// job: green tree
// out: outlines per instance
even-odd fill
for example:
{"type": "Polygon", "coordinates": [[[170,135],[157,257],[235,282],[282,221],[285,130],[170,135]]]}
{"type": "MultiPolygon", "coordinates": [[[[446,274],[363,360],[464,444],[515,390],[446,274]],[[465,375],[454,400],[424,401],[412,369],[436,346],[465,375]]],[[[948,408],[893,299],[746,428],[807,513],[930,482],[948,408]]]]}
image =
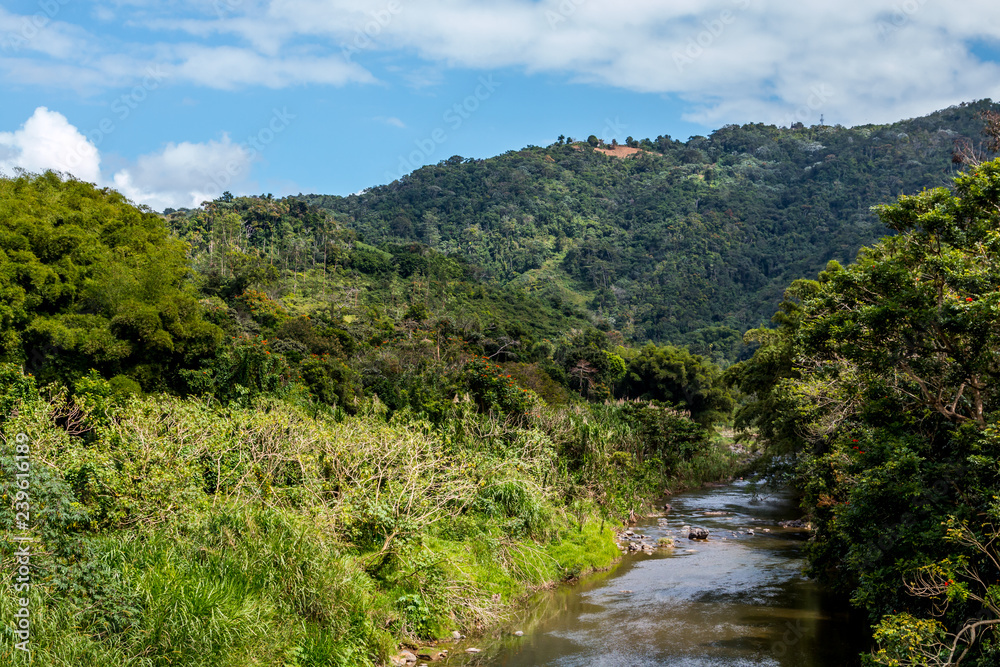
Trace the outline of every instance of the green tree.
{"type": "Polygon", "coordinates": [[[191,282],[185,244],[172,237],[162,219],[148,210],[137,209],[120,195],[74,180],[64,181],[52,172],[0,179],[0,354],[7,360],[21,363],[45,381],[60,380],[70,382],[94,367],[108,377],[124,374],[141,383],[144,389],[178,388],[176,372],[212,356],[222,337],[219,328],[205,321],[191,282]]]}
{"type": "MultiPolygon", "coordinates": [[[[941,188],[901,198],[876,210],[893,235],[860,252],[856,263],[843,267],[832,263],[817,281],[796,281],[775,320],[777,329],[749,331],[748,338],[761,344],[752,359],[732,367],[726,376],[749,397],[737,415],[737,426],[754,431],[772,454],[793,462],[794,478],[817,531],[809,549],[812,572],[845,591],[874,621],[884,617],[877,633],[886,651],[877,658],[891,661],[893,655],[927,656],[919,647],[956,656],[975,642],[974,628],[994,625],[995,611],[990,592],[1000,581],[1000,570],[990,549],[979,548],[994,538],[1000,492],[1000,441],[996,432],[1000,370],[1000,160],[983,163],[956,178],[954,191],[941,188]],[[922,621],[932,609],[922,587],[899,588],[920,572],[938,573],[923,580],[939,586],[944,580],[980,593],[951,599],[950,608],[936,600],[941,622],[922,621]],[[945,543],[943,525],[952,517],[963,525],[961,539],[945,543]],[[938,576],[946,562],[952,562],[949,578],[938,576]],[[966,624],[974,616],[985,623],[966,624]]],[[[972,661],[995,663],[996,645],[990,640],[970,648],[972,661]]]]}
{"type": "Polygon", "coordinates": [[[733,402],[722,380],[720,368],[683,348],[660,346],[650,343],[637,350],[631,352],[621,388],[622,395],[632,398],[650,399],[671,403],[689,411],[693,420],[701,424],[709,425],[729,414],[733,406],[733,402]]]}

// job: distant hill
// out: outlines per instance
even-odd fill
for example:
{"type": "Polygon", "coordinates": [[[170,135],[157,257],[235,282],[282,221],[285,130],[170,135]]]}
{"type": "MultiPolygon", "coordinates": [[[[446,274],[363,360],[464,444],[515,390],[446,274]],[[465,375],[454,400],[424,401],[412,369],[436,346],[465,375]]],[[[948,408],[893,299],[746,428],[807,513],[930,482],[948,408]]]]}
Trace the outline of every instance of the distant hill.
{"type": "Polygon", "coordinates": [[[628,143],[644,150],[624,159],[605,154],[609,146],[559,142],[544,148],[533,146],[484,160],[455,157],[418,170],[400,180],[347,197],[316,195],[298,197],[335,214],[337,220],[372,245],[420,242],[447,254],[457,254],[485,270],[489,281],[523,286],[555,303],[567,299],[591,310],[631,339],[686,344],[721,361],[741,355],[740,332],[769,320],[786,286],[795,278],[813,275],[831,259],[851,262],[859,248],[887,234],[869,207],[921,189],[949,185],[958,168],[952,161],[956,140],[982,141],[980,111],[995,107],[989,99],[890,124],[855,127],[823,126],[780,128],[761,124],[723,127],[707,137],[697,136],[683,143],[664,136],[628,143]]]}

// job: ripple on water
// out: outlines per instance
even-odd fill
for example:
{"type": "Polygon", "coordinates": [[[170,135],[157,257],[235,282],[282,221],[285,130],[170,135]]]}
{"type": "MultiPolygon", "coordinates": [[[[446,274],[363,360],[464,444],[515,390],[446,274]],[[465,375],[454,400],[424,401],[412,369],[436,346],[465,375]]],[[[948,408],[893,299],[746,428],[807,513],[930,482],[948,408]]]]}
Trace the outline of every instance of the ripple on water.
{"type": "Polygon", "coordinates": [[[628,556],[612,575],[574,588],[555,591],[542,603],[559,610],[545,616],[524,637],[492,647],[475,659],[474,664],[510,667],[637,667],[669,665],[675,667],[844,667],[855,663],[857,651],[848,645],[846,621],[834,618],[822,608],[825,600],[814,584],[801,576],[803,533],[779,529],[778,521],[798,517],[788,496],[781,493],[755,499],[744,483],[700,490],[671,497],[672,512],[642,522],[634,528],[652,541],[671,534],[678,542],[677,549],[628,556]],[[677,531],[686,526],[708,528],[710,539],[695,546],[677,531]]]}

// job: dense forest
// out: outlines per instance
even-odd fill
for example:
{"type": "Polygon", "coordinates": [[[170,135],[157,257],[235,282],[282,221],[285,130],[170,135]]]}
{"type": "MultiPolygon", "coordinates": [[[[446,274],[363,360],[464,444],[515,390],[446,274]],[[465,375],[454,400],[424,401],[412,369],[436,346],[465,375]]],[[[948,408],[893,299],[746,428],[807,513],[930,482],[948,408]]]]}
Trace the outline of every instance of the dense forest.
{"type": "MultiPolygon", "coordinates": [[[[846,594],[871,620],[878,648],[868,660],[877,665],[996,665],[1000,659],[1000,644],[994,628],[1000,623],[1000,443],[997,430],[1000,333],[1000,159],[974,164],[954,181],[954,190],[940,188],[902,197],[875,210],[893,234],[860,251],[856,262],[845,267],[832,260],[816,280],[800,279],[791,283],[771,328],[751,330],[746,337],[761,344],[753,357],[728,369],[726,378],[747,396],[735,416],[737,426],[754,436],[767,454],[760,462],[798,488],[815,530],[809,546],[811,574],[846,594]]],[[[993,142],[1000,142],[1000,116],[991,116],[993,142]]]]}
{"type": "Polygon", "coordinates": [[[518,284],[536,294],[564,300],[568,290],[574,302],[597,313],[630,339],[687,345],[693,351],[726,363],[746,353],[739,340],[745,330],[765,323],[779,302],[785,286],[797,277],[816,274],[829,260],[852,261],[858,249],[886,234],[870,207],[925,188],[948,185],[958,169],[952,160],[957,143],[981,143],[979,112],[992,106],[987,100],[888,125],[854,127],[822,126],[783,128],[761,125],[729,126],[682,143],[665,136],[626,143],[642,150],[625,159],[608,155],[596,136],[585,142],[563,140],[546,147],[530,147],[485,160],[456,157],[419,169],[397,181],[347,197],[307,195],[303,200],[327,210],[369,244],[417,242],[473,263],[499,284],[518,284]]]}
{"type": "MultiPolygon", "coordinates": [[[[4,543],[0,606],[9,617],[29,608],[34,665],[378,665],[391,663],[398,646],[491,628],[532,589],[609,566],[620,555],[613,534],[661,493],[754,471],[797,488],[814,531],[809,547],[811,574],[842,590],[872,622],[876,665],[995,664],[999,645],[990,629],[1000,620],[1000,556],[994,546],[1000,489],[995,403],[1000,302],[1000,162],[989,161],[991,140],[979,150],[987,100],[885,127],[726,127],[706,138],[627,141],[635,157],[611,157],[596,136],[474,161],[455,158],[353,197],[222,197],[195,210],[152,212],[115,192],[48,172],[0,178],[0,421],[4,543]],[[16,542],[31,536],[30,588],[19,590],[16,542]]],[[[10,628],[0,638],[2,661],[12,662],[19,636],[10,628]]]]}
{"type": "MultiPolygon", "coordinates": [[[[301,202],[226,196],[191,215],[164,217],[129,204],[120,194],[50,173],[0,179],[0,430],[2,436],[4,564],[20,559],[15,538],[31,537],[29,590],[15,565],[4,569],[0,605],[8,619],[28,608],[34,665],[373,665],[389,663],[399,644],[485,630],[535,588],[608,566],[620,555],[612,532],[666,486],[677,488],[734,475],[741,455],[714,427],[734,405],[716,366],[680,347],[626,345],[618,332],[595,328],[589,315],[575,306],[482,280],[482,269],[420,244],[370,246],[325,214],[301,202]]],[[[18,634],[8,631],[0,641],[4,664],[19,657],[18,634]]]]}

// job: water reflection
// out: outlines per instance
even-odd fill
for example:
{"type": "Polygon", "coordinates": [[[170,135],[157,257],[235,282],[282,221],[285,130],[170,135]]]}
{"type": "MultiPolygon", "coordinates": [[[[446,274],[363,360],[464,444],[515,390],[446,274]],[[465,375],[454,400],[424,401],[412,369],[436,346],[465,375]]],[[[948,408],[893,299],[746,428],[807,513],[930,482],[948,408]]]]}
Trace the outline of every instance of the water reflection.
{"type": "Polygon", "coordinates": [[[857,664],[856,655],[863,649],[846,617],[814,584],[801,576],[803,532],[779,528],[778,521],[795,517],[794,507],[784,494],[756,499],[745,484],[689,492],[671,499],[673,509],[661,519],[649,518],[634,529],[654,540],[665,535],[677,538],[677,549],[627,557],[615,570],[574,587],[564,587],[545,594],[519,624],[525,636],[501,640],[474,658],[456,655],[448,663],[513,667],[636,667],[671,665],[679,667],[738,666],[791,667],[842,667],[857,664]],[[712,534],[707,543],[681,539],[680,528],[685,525],[706,527],[712,534]]]}

